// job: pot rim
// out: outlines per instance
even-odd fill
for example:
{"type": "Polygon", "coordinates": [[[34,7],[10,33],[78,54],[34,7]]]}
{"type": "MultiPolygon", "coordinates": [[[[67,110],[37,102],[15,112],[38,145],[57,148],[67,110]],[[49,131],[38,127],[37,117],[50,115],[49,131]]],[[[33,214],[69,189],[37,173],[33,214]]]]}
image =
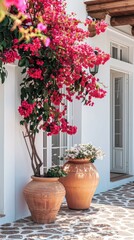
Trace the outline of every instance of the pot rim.
{"type": "Polygon", "coordinates": [[[71,158],[67,160],[70,162],[77,163],[91,163],[89,158],[84,158],[80,159],[76,158],[72,159],[71,158]]]}
{"type": "Polygon", "coordinates": [[[59,177],[41,177],[31,176],[32,180],[40,182],[55,182],[59,180],[59,177]]]}

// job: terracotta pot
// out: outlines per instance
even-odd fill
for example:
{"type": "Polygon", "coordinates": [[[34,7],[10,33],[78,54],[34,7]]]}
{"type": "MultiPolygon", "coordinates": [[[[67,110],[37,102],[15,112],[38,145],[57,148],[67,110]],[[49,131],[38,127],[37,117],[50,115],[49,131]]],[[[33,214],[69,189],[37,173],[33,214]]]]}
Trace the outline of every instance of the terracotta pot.
{"type": "Polygon", "coordinates": [[[90,33],[89,37],[94,37],[96,34],[96,29],[94,24],[90,24],[89,26],[88,24],[88,30],[90,33]]]}
{"type": "Polygon", "coordinates": [[[90,163],[88,159],[73,159],[75,160],[70,160],[66,163],[65,163],[63,167],[64,171],[68,174],[66,177],[62,178],[59,180],[64,186],[66,190],[66,198],[68,206],[71,209],[87,209],[90,207],[91,201],[99,181],[99,175],[95,167],[92,163],[90,163]]]}
{"type": "Polygon", "coordinates": [[[50,178],[36,177],[32,177],[32,181],[25,186],[24,191],[24,196],[30,211],[31,212],[32,220],[37,223],[49,223],[54,222],[57,214],[60,208],[62,202],[65,195],[65,189],[63,185],[58,181],[58,178],[50,178]]]}

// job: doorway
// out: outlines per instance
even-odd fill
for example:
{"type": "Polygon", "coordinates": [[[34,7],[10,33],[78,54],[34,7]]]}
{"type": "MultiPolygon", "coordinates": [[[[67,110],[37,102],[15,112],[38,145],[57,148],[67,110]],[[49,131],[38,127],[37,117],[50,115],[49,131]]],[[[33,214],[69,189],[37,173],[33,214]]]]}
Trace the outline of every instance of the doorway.
{"type": "Polygon", "coordinates": [[[117,177],[117,181],[119,176],[120,179],[122,175],[124,179],[124,175],[128,176],[129,170],[129,151],[128,147],[129,133],[129,103],[128,99],[129,93],[129,83],[128,74],[121,72],[111,70],[111,155],[110,168],[111,176],[117,177]]]}

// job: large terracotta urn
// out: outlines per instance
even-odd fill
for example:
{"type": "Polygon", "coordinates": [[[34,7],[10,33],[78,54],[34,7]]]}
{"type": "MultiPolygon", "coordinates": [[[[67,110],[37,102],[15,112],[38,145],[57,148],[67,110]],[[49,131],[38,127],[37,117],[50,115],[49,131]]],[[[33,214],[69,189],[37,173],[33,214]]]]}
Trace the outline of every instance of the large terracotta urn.
{"type": "Polygon", "coordinates": [[[60,208],[62,202],[65,195],[65,189],[63,185],[59,182],[59,178],[50,178],[36,177],[32,177],[32,181],[28,183],[24,189],[24,196],[29,209],[31,213],[32,220],[37,223],[43,224],[44,223],[50,223],[55,221],[56,217],[57,214],[60,208]]]}
{"type": "Polygon", "coordinates": [[[89,159],[71,159],[66,163],[64,164],[63,169],[68,175],[64,178],[60,178],[60,181],[64,186],[66,190],[66,198],[68,206],[71,209],[76,209],[78,210],[83,209],[87,209],[89,208],[94,194],[99,181],[99,175],[94,165],[92,165],[94,164],[89,162],[89,159]]]}

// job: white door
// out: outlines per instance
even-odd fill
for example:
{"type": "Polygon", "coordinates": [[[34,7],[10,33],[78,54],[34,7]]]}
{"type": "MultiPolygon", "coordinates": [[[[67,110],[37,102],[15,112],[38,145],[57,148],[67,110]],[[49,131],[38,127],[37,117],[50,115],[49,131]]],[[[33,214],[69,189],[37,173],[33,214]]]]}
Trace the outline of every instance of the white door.
{"type": "Polygon", "coordinates": [[[124,73],[113,71],[111,71],[111,172],[126,173],[128,172],[128,165],[129,161],[128,150],[128,132],[129,134],[128,125],[128,115],[129,111],[128,106],[128,75],[124,73]]]}

